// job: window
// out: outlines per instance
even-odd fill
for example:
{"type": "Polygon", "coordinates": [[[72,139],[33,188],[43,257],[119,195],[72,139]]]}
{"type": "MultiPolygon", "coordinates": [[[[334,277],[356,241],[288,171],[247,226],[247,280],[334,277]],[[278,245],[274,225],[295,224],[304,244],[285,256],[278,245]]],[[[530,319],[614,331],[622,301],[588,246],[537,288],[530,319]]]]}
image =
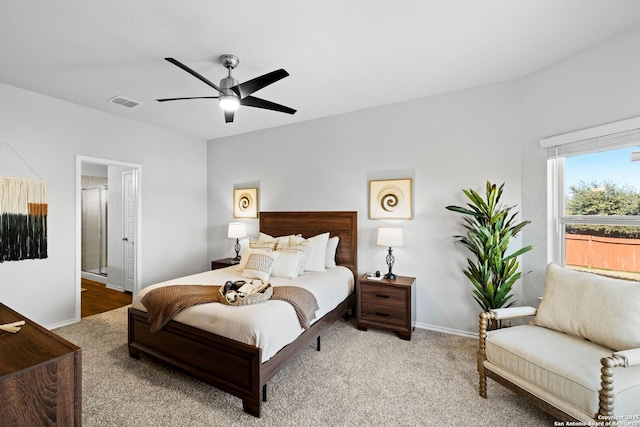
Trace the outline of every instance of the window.
{"type": "Polygon", "coordinates": [[[549,259],[561,265],[605,275],[640,281],[640,118],[541,140],[541,146],[548,149],[549,195],[550,217],[549,232],[549,259]]]}

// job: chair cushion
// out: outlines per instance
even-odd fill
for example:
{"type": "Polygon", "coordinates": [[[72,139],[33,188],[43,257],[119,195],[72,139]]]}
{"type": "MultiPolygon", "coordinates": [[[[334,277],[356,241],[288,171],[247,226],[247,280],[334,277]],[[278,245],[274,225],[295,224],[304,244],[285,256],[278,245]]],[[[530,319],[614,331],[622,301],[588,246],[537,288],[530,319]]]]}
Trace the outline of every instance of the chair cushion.
{"type": "MultiPolygon", "coordinates": [[[[599,399],[601,358],[613,355],[611,350],[580,338],[537,326],[523,325],[488,332],[486,343],[486,357],[489,362],[520,378],[548,392],[582,412],[593,418],[599,409],[599,399]]],[[[614,368],[614,414],[640,414],[640,366],[614,368]]]]}
{"type": "Polygon", "coordinates": [[[543,297],[534,320],[534,324],[586,339],[600,345],[617,351],[640,347],[640,283],[618,279],[609,278],[594,274],[576,271],[561,267],[551,262],[547,268],[543,297]]]}

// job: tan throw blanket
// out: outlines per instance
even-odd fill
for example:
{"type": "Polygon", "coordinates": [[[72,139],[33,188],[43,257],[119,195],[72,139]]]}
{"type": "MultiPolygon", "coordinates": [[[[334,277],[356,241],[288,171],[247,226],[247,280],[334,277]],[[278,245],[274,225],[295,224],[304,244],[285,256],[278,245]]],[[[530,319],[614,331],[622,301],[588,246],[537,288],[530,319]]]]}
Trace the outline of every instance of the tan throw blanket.
{"type": "Polygon", "coordinates": [[[290,303],[294,308],[301,326],[306,330],[310,328],[310,322],[316,318],[315,312],[319,309],[315,296],[309,291],[307,289],[295,286],[278,286],[273,288],[273,294],[271,298],[284,301],[290,303]]]}
{"type": "MultiPolygon", "coordinates": [[[[170,285],[151,290],[141,299],[141,303],[146,307],[151,325],[150,332],[156,332],[166,325],[174,316],[184,309],[199,304],[218,302],[220,286],[210,285],[170,285]]],[[[319,308],[315,296],[306,289],[294,286],[279,286],[273,288],[273,294],[271,299],[286,301],[293,306],[301,326],[306,330],[310,327],[310,322],[316,317],[315,313],[319,308]]]]}
{"type": "Polygon", "coordinates": [[[148,314],[148,318],[151,324],[150,333],[156,332],[166,325],[173,317],[184,309],[195,305],[207,303],[218,302],[218,298],[220,286],[188,285],[172,285],[161,287],[150,291],[141,299],[141,303],[146,307],[148,314]]]}

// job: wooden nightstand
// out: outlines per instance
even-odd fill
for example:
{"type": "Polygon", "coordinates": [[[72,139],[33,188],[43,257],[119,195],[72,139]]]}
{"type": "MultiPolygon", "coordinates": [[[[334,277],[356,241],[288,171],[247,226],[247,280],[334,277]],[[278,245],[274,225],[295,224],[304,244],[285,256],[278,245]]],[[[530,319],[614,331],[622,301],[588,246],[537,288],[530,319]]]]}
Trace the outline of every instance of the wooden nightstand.
{"type": "Polygon", "coordinates": [[[228,267],[230,266],[239,264],[240,261],[235,259],[236,258],[225,258],[221,259],[215,260],[211,262],[211,270],[213,270],[228,267]]]}
{"type": "Polygon", "coordinates": [[[356,317],[358,329],[366,331],[368,327],[373,327],[387,329],[395,332],[398,337],[407,340],[411,340],[412,300],[412,287],[415,281],[414,277],[399,276],[394,280],[383,279],[379,281],[375,280],[368,280],[365,274],[359,278],[356,285],[356,317]]]}

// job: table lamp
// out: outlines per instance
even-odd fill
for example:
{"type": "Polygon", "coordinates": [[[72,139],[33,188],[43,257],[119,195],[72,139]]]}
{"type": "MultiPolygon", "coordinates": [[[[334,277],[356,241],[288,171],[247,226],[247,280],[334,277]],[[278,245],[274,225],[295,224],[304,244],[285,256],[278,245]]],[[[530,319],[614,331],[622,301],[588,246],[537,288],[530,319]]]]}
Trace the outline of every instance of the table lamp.
{"type": "Polygon", "coordinates": [[[388,247],[388,253],[386,257],[386,261],[388,268],[388,273],[384,277],[385,279],[394,280],[396,279],[396,275],[392,273],[392,268],[394,264],[395,260],[393,253],[392,247],[402,246],[404,245],[403,238],[403,232],[402,228],[380,227],[378,230],[377,245],[388,247]]]}
{"type": "Polygon", "coordinates": [[[236,254],[235,260],[240,260],[239,252],[241,247],[239,242],[239,238],[243,238],[247,236],[246,227],[246,223],[237,222],[233,223],[230,223],[228,229],[228,237],[237,239],[234,247],[236,254]]]}

